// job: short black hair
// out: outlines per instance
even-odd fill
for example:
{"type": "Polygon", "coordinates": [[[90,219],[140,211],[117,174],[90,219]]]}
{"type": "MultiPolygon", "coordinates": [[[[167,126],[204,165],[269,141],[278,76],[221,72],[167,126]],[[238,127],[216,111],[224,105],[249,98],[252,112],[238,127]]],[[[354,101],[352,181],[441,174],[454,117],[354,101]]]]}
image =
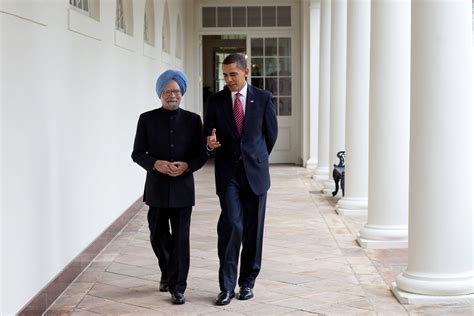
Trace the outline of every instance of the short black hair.
{"type": "Polygon", "coordinates": [[[227,65],[235,63],[238,68],[244,70],[247,68],[247,61],[243,55],[236,53],[232,53],[225,58],[223,62],[224,65],[227,65]]]}

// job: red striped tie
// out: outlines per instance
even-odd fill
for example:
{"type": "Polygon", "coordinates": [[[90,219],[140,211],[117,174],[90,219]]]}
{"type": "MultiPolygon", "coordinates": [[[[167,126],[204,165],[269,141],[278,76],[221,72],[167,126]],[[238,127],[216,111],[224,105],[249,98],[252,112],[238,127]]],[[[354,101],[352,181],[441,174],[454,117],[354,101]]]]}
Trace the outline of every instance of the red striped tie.
{"type": "Polygon", "coordinates": [[[239,135],[242,135],[243,125],[244,119],[244,115],[242,103],[240,99],[241,93],[236,93],[235,98],[233,112],[234,117],[237,128],[239,135]]]}

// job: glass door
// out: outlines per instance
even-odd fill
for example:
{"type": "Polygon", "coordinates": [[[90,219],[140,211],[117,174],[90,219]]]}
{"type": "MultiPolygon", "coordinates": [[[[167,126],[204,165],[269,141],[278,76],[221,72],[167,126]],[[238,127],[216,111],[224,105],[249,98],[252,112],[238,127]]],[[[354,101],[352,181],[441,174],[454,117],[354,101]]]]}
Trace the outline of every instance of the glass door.
{"type": "Polygon", "coordinates": [[[275,163],[288,162],[294,162],[296,153],[295,139],[292,138],[296,135],[296,129],[294,122],[295,115],[293,100],[293,91],[294,73],[292,65],[292,41],[291,37],[279,37],[273,36],[263,37],[252,36],[249,40],[249,63],[250,73],[249,78],[252,85],[271,92],[278,116],[279,130],[279,135],[274,151],[271,156],[271,162],[275,163]]]}
{"type": "Polygon", "coordinates": [[[291,50],[291,38],[287,37],[269,37],[267,38],[252,38],[250,42],[251,47],[250,70],[251,84],[258,87],[272,92],[277,110],[279,116],[292,116],[292,97],[291,99],[292,83],[291,50]]]}

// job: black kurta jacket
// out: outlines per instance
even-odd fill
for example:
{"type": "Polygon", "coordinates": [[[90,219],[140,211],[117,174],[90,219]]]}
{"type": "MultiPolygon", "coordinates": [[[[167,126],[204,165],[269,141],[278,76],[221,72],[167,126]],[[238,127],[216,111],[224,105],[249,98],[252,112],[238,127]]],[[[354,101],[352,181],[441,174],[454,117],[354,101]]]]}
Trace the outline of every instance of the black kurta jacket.
{"type": "Polygon", "coordinates": [[[143,167],[147,172],[143,201],[149,206],[165,208],[176,208],[193,206],[195,202],[195,196],[193,172],[197,170],[203,166],[207,158],[202,145],[202,122],[199,115],[182,109],[171,111],[160,108],[141,114],[139,118],[132,156],[133,161],[143,167]],[[156,160],[179,161],[188,162],[189,170],[177,177],[172,177],[153,169],[156,160]]]}

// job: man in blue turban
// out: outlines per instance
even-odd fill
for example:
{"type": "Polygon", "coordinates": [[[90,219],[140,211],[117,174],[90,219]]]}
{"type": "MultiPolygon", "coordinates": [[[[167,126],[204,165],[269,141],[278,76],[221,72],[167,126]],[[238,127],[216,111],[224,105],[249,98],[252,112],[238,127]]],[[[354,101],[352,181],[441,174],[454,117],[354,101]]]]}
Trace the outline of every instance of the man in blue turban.
{"type": "Polygon", "coordinates": [[[161,95],[166,86],[171,80],[176,82],[176,83],[179,87],[182,96],[183,95],[184,95],[187,89],[187,76],[182,72],[178,70],[167,70],[158,77],[156,84],[156,90],[157,94],[161,99],[161,95]]]}
{"type": "Polygon", "coordinates": [[[176,70],[168,70],[159,76],[156,83],[156,92],[161,101],[161,107],[141,114],[138,123],[132,156],[133,161],[143,167],[147,172],[143,201],[149,206],[148,217],[151,244],[161,270],[160,291],[171,293],[171,299],[173,304],[183,304],[190,259],[190,249],[189,236],[191,212],[195,202],[195,197],[193,172],[201,168],[207,159],[205,151],[202,147],[202,122],[199,115],[179,108],[182,97],[186,93],[187,83],[187,78],[185,74],[176,70]]]}

